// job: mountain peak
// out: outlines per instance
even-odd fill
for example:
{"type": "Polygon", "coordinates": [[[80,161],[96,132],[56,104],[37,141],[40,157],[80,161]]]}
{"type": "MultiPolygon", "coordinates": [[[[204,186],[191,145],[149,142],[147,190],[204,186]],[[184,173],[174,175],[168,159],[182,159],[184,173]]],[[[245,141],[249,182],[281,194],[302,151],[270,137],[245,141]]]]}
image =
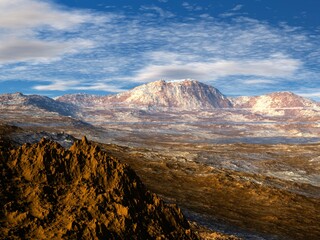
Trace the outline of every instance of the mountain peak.
{"type": "MultiPolygon", "coordinates": [[[[156,81],[144,84],[145,85],[153,84],[156,85],[179,85],[190,86],[194,84],[197,85],[207,85],[199,81],[194,79],[183,79],[169,80],[165,80],[161,79],[161,80],[156,81]]],[[[207,86],[209,86],[208,84],[207,86]]]]}
{"type": "Polygon", "coordinates": [[[115,102],[120,102],[135,106],[141,106],[155,108],[178,108],[182,110],[207,109],[220,108],[227,108],[232,106],[231,102],[218,90],[213,87],[195,80],[186,79],[184,80],[178,80],[168,81],[160,80],[139,86],[129,91],[110,97],[110,101],[115,102]]]}

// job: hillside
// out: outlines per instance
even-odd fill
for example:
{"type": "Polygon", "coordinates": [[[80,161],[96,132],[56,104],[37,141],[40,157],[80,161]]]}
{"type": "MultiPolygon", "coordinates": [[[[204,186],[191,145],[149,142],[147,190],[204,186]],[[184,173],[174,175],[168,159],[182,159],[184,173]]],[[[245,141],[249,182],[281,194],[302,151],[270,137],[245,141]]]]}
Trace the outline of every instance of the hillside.
{"type": "Polygon", "coordinates": [[[17,110],[37,110],[57,113],[61,115],[68,116],[73,116],[77,109],[74,105],[66,103],[62,103],[54,100],[48,97],[37,95],[25,95],[21,93],[17,92],[18,93],[4,94],[0,95],[0,109],[17,110]]]}
{"type": "Polygon", "coordinates": [[[26,144],[19,148],[11,151],[4,146],[0,150],[1,167],[2,171],[0,199],[2,206],[1,212],[2,216],[1,232],[3,237],[7,239],[21,238],[26,239],[152,239],[199,239],[190,229],[189,224],[177,206],[166,204],[157,196],[148,191],[134,172],[128,166],[109,156],[94,145],[89,144],[84,137],[81,141],[76,141],[70,149],[66,150],[57,143],[43,139],[37,144],[26,144]]]}

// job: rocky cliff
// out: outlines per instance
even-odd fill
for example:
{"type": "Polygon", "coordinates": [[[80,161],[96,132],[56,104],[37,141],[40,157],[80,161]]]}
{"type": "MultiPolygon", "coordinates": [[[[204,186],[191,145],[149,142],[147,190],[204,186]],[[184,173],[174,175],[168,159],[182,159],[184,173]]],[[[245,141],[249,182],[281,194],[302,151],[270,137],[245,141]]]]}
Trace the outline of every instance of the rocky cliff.
{"type": "Polygon", "coordinates": [[[133,170],[126,165],[111,157],[94,145],[89,143],[84,137],[81,141],[76,141],[69,150],[66,150],[57,143],[44,139],[34,145],[26,144],[16,149],[4,145],[0,148],[1,180],[0,200],[1,204],[1,234],[3,238],[10,239],[136,239],[199,239],[191,230],[188,222],[176,205],[165,204],[158,196],[149,192],[142,183],[133,170]]]}

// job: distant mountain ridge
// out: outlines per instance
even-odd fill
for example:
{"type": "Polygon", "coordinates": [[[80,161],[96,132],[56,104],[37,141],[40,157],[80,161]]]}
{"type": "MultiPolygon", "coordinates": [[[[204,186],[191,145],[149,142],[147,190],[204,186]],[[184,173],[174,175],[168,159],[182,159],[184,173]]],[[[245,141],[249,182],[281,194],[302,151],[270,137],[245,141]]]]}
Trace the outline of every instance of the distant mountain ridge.
{"type": "Polygon", "coordinates": [[[46,111],[55,112],[61,115],[68,116],[74,116],[84,108],[111,108],[115,107],[120,108],[142,109],[160,111],[172,109],[176,111],[190,111],[199,110],[203,111],[217,109],[250,109],[255,112],[270,112],[269,109],[304,109],[318,109],[320,104],[309,99],[300,96],[290,92],[276,92],[259,96],[246,96],[234,98],[229,98],[224,95],[217,89],[213,87],[195,80],[169,81],[161,80],[145,84],[119,94],[102,96],[86,94],[68,94],[52,99],[48,97],[36,95],[25,95],[21,93],[4,94],[0,95],[0,109],[14,109],[15,107],[26,108],[30,107],[42,109],[46,111]]]}
{"type": "Polygon", "coordinates": [[[320,108],[318,103],[289,92],[279,92],[258,96],[248,97],[228,98],[217,89],[194,80],[184,80],[182,81],[157,81],[142,85],[123,93],[113,95],[101,96],[85,94],[70,94],[58,97],[54,100],[49,98],[36,95],[24,95],[20,93],[0,95],[0,121],[9,124],[14,123],[18,126],[40,126],[46,128],[50,126],[58,127],[63,131],[70,127],[82,132],[80,125],[85,129],[95,127],[108,130],[112,139],[124,135],[136,134],[132,139],[140,139],[141,134],[151,135],[160,133],[170,140],[171,136],[176,136],[182,133],[187,134],[196,140],[214,141],[218,136],[229,138],[237,137],[262,138],[289,137],[318,138],[320,131],[318,124],[320,120],[320,108]]]}
{"type": "Polygon", "coordinates": [[[234,107],[247,108],[279,108],[277,109],[284,108],[298,108],[313,107],[317,107],[318,105],[319,104],[309,99],[302,97],[291,92],[275,92],[264,95],[248,97],[242,97],[234,98],[232,101],[234,105],[234,107]]]}
{"type": "Polygon", "coordinates": [[[74,115],[77,109],[75,105],[69,103],[56,101],[55,100],[45,96],[35,95],[25,95],[19,92],[12,93],[4,94],[0,95],[0,109],[9,109],[13,110],[17,108],[36,108],[51,112],[55,112],[61,115],[69,116],[70,115],[74,115]]]}

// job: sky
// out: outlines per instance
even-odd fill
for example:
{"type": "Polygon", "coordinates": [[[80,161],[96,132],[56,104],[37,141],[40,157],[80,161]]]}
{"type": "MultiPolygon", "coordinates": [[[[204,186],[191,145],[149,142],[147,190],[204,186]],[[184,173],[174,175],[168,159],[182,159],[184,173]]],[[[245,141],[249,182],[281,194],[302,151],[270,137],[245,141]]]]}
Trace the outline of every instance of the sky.
{"type": "Polygon", "coordinates": [[[194,79],[218,88],[226,96],[244,96],[259,95],[277,91],[288,91],[320,101],[320,0],[314,0],[181,0],[136,0],[132,1],[122,0],[113,1],[106,0],[0,0],[0,93],[21,92],[28,94],[38,94],[53,97],[71,93],[84,93],[104,95],[120,93],[136,86],[161,79],[166,80],[194,79]]]}

